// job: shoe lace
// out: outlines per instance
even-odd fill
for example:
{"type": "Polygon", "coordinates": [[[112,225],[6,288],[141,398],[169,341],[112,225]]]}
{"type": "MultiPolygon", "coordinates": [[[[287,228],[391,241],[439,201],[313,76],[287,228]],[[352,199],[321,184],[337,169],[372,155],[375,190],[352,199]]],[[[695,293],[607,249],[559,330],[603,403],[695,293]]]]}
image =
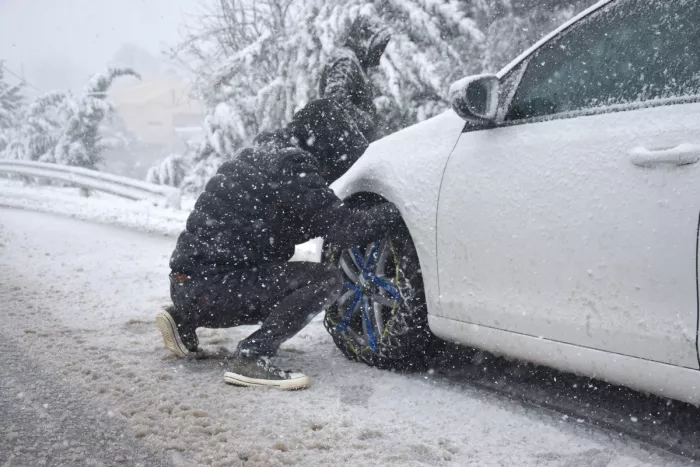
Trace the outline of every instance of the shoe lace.
{"type": "Polygon", "coordinates": [[[257,359],[256,363],[263,371],[277,375],[284,376],[288,375],[290,372],[282,369],[273,364],[268,357],[261,357],[257,359]]]}

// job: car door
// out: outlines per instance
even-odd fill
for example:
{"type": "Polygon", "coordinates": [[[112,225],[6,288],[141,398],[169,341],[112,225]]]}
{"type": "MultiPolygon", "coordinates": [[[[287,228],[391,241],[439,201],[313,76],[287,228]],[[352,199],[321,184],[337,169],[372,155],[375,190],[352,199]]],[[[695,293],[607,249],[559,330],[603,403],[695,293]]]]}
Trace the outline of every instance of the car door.
{"type": "Polygon", "coordinates": [[[690,368],[697,368],[697,247],[700,206],[700,32],[700,6],[693,0],[619,0],[591,14],[539,48],[503,78],[517,84],[512,98],[502,94],[503,114],[496,128],[466,128],[447,164],[440,195],[438,219],[438,258],[442,316],[446,318],[690,368]]]}

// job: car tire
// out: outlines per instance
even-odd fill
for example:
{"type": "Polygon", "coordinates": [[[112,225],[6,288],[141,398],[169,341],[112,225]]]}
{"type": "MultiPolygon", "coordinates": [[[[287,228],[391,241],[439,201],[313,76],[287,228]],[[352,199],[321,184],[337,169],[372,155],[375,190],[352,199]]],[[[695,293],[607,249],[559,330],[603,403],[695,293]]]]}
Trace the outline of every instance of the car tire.
{"type": "Polygon", "coordinates": [[[400,233],[365,246],[342,250],[329,245],[324,248],[324,261],[341,269],[345,280],[345,286],[339,299],[326,309],[324,324],[337,346],[346,357],[378,368],[414,371],[425,369],[430,357],[430,349],[435,339],[429,329],[427,319],[427,309],[421,272],[416,249],[406,228],[400,233]]]}

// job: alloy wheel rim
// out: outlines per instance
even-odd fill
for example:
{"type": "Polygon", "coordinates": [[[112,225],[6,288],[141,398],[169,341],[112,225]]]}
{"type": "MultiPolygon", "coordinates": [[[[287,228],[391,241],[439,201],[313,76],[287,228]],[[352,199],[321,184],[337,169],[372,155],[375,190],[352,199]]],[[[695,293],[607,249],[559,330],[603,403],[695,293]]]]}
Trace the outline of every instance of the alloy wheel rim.
{"type": "Polygon", "coordinates": [[[364,256],[358,247],[351,248],[341,252],[339,263],[345,277],[345,288],[337,303],[339,309],[343,311],[343,319],[335,328],[340,333],[348,333],[357,341],[374,353],[386,335],[390,317],[396,312],[401,297],[398,285],[398,273],[392,278],[387,275],[388,269],[388,260],[394,260],[394,269],[397,273],[396,256],[391,240],[383,239],[367,245],[364,256]],[[362,324],[363,336],[351,328],[351,319],[359,315],[362,324]]]}

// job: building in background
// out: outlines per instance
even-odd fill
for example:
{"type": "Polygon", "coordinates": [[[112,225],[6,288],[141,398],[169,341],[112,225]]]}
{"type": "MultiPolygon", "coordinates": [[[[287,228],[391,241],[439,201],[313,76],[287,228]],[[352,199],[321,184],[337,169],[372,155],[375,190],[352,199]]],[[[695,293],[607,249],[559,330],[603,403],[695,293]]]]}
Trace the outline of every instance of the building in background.
{"type": "Polygon", "coordinates": [[[186,141],[195,140],[203,136],[203,122],[205,114],[205,104],[193,97],[191,84],[178,75],[144,75],[140,81],[131,81],[110,91],[108,99],[115,107],[115,117],[134,140],[125,148],[121,148],[105,155],[105,167],[107,171],[137,178],[144,178],[148,168],[173,153],[183,153],[187,148],[186,141]]]}

